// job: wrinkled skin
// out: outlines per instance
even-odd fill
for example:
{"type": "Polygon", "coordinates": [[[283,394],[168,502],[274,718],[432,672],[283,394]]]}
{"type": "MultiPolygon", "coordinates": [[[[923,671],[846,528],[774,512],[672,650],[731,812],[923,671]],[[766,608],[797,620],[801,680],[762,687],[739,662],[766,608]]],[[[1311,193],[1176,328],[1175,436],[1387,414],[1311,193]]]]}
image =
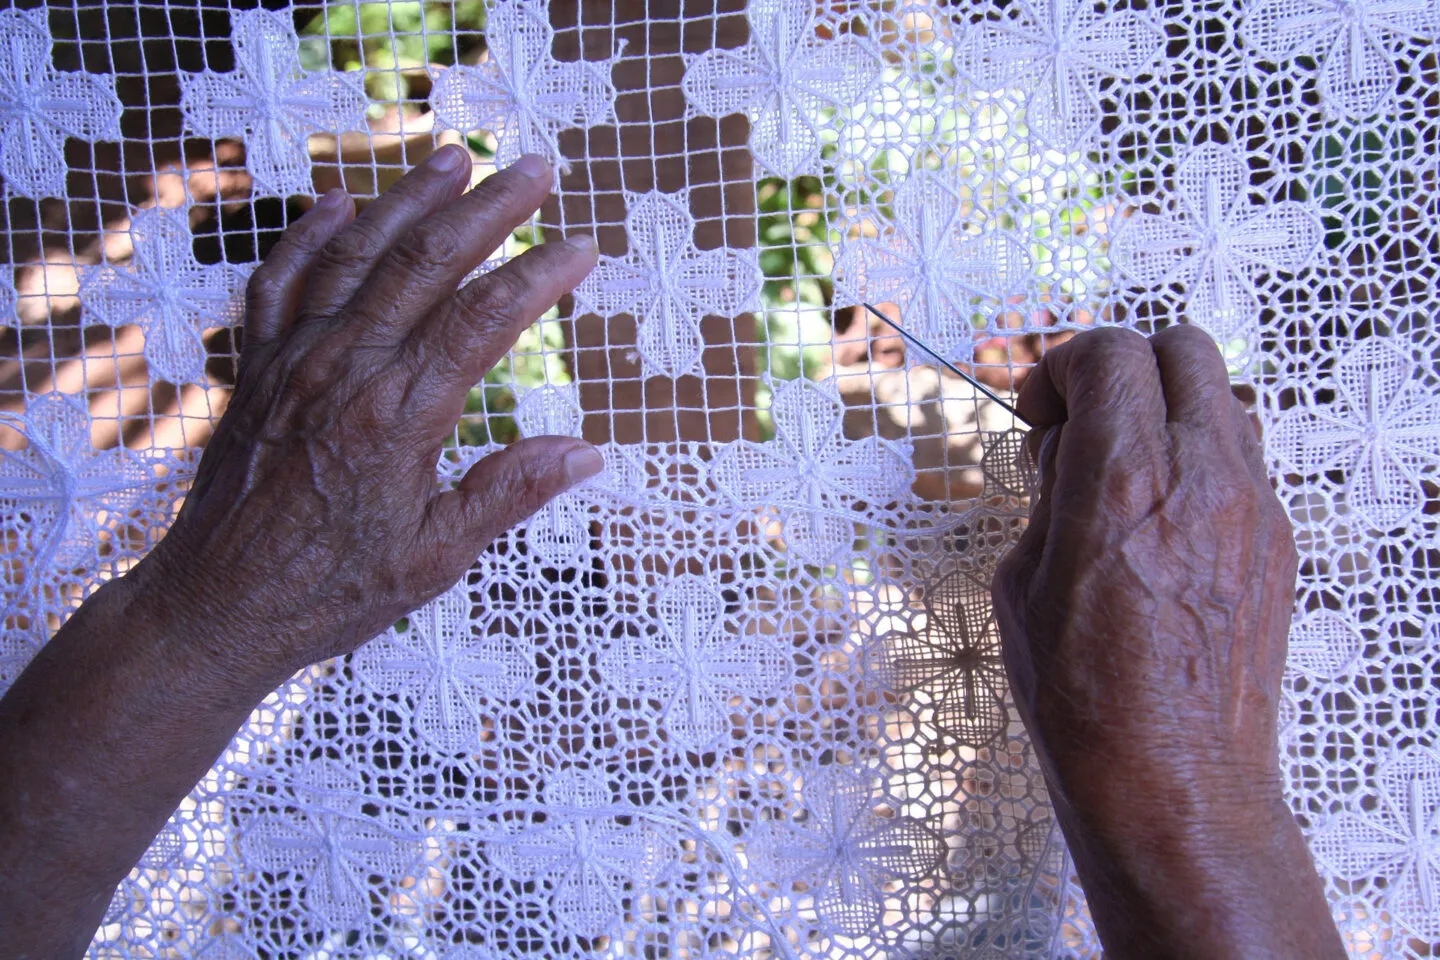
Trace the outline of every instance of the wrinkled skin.
{"type": "MultiPolygon", "coordinates": [[[[55,635],[0,702],[0,942],[7,957],[81,957],[116,885],[262,698],[296,669],[353,648],[458,579],[488,541],[603,465],[596,451],[574,438],[530,438],[476,464],[452,492],[437,487],[434,465],[469,389],[524,329],[594,266],[593,243],[545,244],[455,292],[456,284],[540,204],[552,180],[542,161],[525,160],[461,197],[470,169],[463,152],[448,147],[355,218],[344,196],[330,197],[291,229],[256,274],[250,289],[239,383],[180,516],[162,544],[130,573],[98,590],[55,635]]],[[[996,576],[996,597],[1008,666],[1108,954],[1115,958],[1343,957],[1299,831],[1280,797],[1275,752],[1276,706],[1295,567],[1287,526],[1264,477],[1253,433],[1229,394],[1223,364],[1205,337],[1180,328],[1148,341],[1126,331],[1089,331],[1048,354],[1026,384],[1020,409],[1046,435],[1043,488],[1030,529],[996,576]]]]}
{"type": "Polygon", "coordinates": [[[1298,830],[1282,799],[1277,756],[1277,717],[1296,573],[1296,554],[1288,520],[1267,479],[1255,427],[1231,392],[1224,363],[1210,338],[1192,327],[1173,327],[1151,338],[1119,329],[1092,330],[1046,354],[1021,393],[1017,409],[1031,424],[1042,485],[1028,530],[996,573],[994,593],[1008,671],[1019,707],[1046,770],[1054,801],[1110,957],[1335,957],[1344,956],[1298,830]]]}
{"type": "Polygon", "coordinates": [[[523,441],[477,464],[453,492],[440,492],[435,472],[442,445],[463,409],[467,393],[522,332],[594,267],[594,242],[543,244],[455,292],[456,284],[534,211],[550,190],[551,169],[537,158],[525,159],[459,198],[470,177],[470,161],[460,148],[449,146],[350,222],[351,203],[337,191],[292,228],[253,276],[248,293],[245,346],[234,396],[209,445],[178,521],[143,567],[145,575],[202,600],[179,608],[244,625],[234,653],[244,662],[258,658],[278,676],[352,649],[456,581],[485,545],[573,482],[601,469],[599,454],[580,441],[553,437],[523,441]]]}
{"type": "Polygon", "coordinates": [[[0,702],[0,956],[80,957],[123,876],[263,697],[299,668],[350,650],[457,581],[487,543],[565,489],[604,467],[599,453],[577,438],[527,438],[475,464],[452,491],[439,489],[436,461],[472,387],[525,329],[594,267],[597,251],[588,237],[538,246],[456,291],[463,278],[539,207],[553,174],[541,158],[525,158],[462,196],[472,170],[466,151],[447,146],[355,217],[349,198],[334,192],[288,230],[250,282],[238,383],[179,516],[166,537],[133,571],[99,589],[60,629],[0,702]]]}

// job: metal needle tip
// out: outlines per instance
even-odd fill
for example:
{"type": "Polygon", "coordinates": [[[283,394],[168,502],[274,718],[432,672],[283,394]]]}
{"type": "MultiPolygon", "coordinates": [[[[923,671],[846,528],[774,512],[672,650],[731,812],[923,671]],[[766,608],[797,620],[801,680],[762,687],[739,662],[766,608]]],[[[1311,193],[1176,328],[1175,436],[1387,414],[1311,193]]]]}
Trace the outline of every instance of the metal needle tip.
{"type": "Polygon", "coordinates": [[[1015,407],[1003,399],[987,386],[946,359],[934,349],[907,331],[869,303],[862,302],[862,305],[876,317],[892,328],[906,340],[927,354],[942,366],[960,377],[1013,416],[1020,423],[1030,427],[1029,422],[1019,415],[1015,407]]]}

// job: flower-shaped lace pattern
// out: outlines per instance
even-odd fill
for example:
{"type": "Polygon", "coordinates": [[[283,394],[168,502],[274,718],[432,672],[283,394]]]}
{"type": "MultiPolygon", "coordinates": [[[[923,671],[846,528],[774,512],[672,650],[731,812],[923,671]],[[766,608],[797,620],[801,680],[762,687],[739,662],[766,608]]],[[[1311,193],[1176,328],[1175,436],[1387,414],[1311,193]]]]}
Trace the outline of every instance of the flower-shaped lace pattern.
{"type": "Polygon", "coordinates": [[[103,531],[128,517],[155,486],[157,477],[152,467],[132,452],[117,449],[97,450],[91,446],[89,414],[77,398],[53,392],[32,400],[22,418],[4,414],[0,422],[19,432],[29,445],[21,450],[0,449],[0,503],[6,511],[29,513],[36,521],[36,554],[22,561],[27,574],[97,566],[103,531]]]}
{"type": "Polygon", "coordinates": [[[631,198],[626,223],[630,251],[623,257],[602,257],[595,270],[575,292],[582,309],[607,317],[623,314],[635,317],[638,326],[636,348],[641,358],[644,375],[676,377],[701,373],[702,340],[701,321],[706,316],[732,317],[756,306],[762,279],[756,251],[725,248],[701,251],[693,241],[695,222],[686,205],[684,196],[654,192],[631,198]]]}
{"type": "Polygon", "coordinates": [[[688,59],[683,88],[687,100],[698,113],[715,118],[744,113],[752,119],[750,146],[755,159],[773,175],[788,178],[820,172],[827,113],[846,111],[859,101],[881,75],[880,56],[856,35],[845,33],[822,38],[814,13],[816,5],[778,0],[752,0],[747,9],[751,38],[743,48],[711,50],[688,59]]]}
{"type": "Polygon", "coordinates": [[[121,139],[120,119],[123,106],[116,95],[114,77],[108,74],[57,71],[52,62],[52,43],[43,8],[36,10],[0,10],[0,170],[6,187],[14,194],[34,198],[66,196],[67,166],[63,148],[68,137],[87,141],[121,139]]]}
{"type": "Polygon", "coordinates": [[[1377,900],[1410,934],[1428,941],[1440,940],[1440,754],[1432,747],[1415,747],[1395,752],[1378,766],[1369,794],[1374,803],[1356,801],[1353,806],[1329,819],[1310,839],[1315,858],[1335,876],[1348,881],[1373,881],[1383,878],[1383,889],[1377,900]]]}
{"type": "Polygon", "coordinates": [[[745,714],[755,701],[771,696],[789,673],[790,662],[781,649],[754,624],[740,625],[727,612],[718,587],[705,577],[686,575],[669,582],[655,593],[652,609],[658,630],[647,630],[639,639],[615,644],[602,659],[601,668],[621,695],[660,703],[660,721],[673,743],[686,750],[698,752],[726,744],[732,729],[732,713],[745,714]]]}
{"type": "Polygon", "coordinates": [[[844,437],[844,406],[833,384],[820,384],[801,379],[778,385],[770,408],[776,431],[775,439],[766,443],[736,441],[718,453],[713,466],[714,483],[740,508],[775,510],[781,517],[786,545],[808,561],[821,564],[844,563],[852,553],[857,523],[864,523],[886,507],[907,501],[914,469],[905,455],[886,441],[873,437],[852,441],[844,437]]]}
{"type": "Polygon", "coordinates": [[[1084,143],[1094,131],[1102,115],[1101,86],[1107,79],[1132,80],[1154,64],[1163,49],[1165,31],[1149,14],[1138,10],[1099,10],[1090,0],[1020,0],[1010,17],[986,21],[969,30],[956,53],[956,67],[976,84],[987,89],[1023,88],[1027,94],[1025,119],[1028,130],[1058,149],[1084,143]]]}
{"type": "Polygon", "coordinates": [[[1424,483],[1440,469],[1440,399],[1424,376],[1424,367],[1408,350],[1388,341],[1369,340],[1347,352],[1336,364],[1330,378],[1335,400],[1326,404],[1316,403],[1286,411],[1272,432],[1268,445],[1287,470],[1311,476],[1340,470],[1345,478],[1345,503],[1375,530],[1390,530],[1413,520],[1425,503],[1424,483]]]}
{"type": "Polygon", "coordinates": [[[979,185],[950,172],[919,170],[906,177],[895,189],[892,218],[842,241],[834,272],[837,293],[842,302],[894,303],[907,330],[951,360],[970,362],[976,324],[985,325],[1001,312],[1007,301],[1023,292],[1027,256],[1012,236],[988,227],[974,199],[979,185]]]}
{"type": "Polygon", "coordinates": [[[367,810],[377,805],[356,774],[339,761],[322,761],[304,768],[298,781],[284,785],[278,801],[284,808],[258,811],[238,822],[239,852],[244,865],[288,878],[290,887],[300,893],[305,907],[333,931],[346,931],[364,928],[384,902],[371,878],[378,877],[397,885],[415,874],[424,853],[419,836],[385,823],[367,810]]]}
{"type": "Polygon", "coordinates": [[[409,616],[403,629],[397,628],[363,646],[352,656],[352,667],[371,687],[385,693],[397,693],[408,702],[418,738],[440,751],[453,754],[479,748],[485,720],[485,701],[506,701],[530,685],[534,667],[526,639],[507,628],[513,625],[482,606],[478,608],[467,581],[463,580],[409,616]]]}
{"type": "Polygon", "coordinates": [[[1319,63],[1319,88],[1322,99],[1342,115],[1360,117],[1378,112],[1395,92],[1400,73],[1396,60],[1408,40],[1422,49],[1440,36],[1440,23],[1433,3],[1423,0],[1252,0],[1247,6],[1239,35],[1264,58],[1279,63],[1299,55],[1313,56],[1319,63]]]}
{"type": "Polygon", "coordinates": [[[458,64],[438,73],[429,101],[440,125],[464,132],[487,130],[497,138],[497,164],[503,168],[526,153],[540,154],[559,167],[567,164],[558,139],[563,131],[612,123],[617,92],[610,78],[612,61],[558,62],[552,52],[554,34],[544,5],[530,0],[500,0],[489,11],[487,28],[488,58],[476,66],[458,64]]]}
{"type": "Polygon", "coordinates": [[[1314,261],[1322,239],[1321,225],[1315,215],[1299,202],[1253,203],[1249,195],[1250,173],[1244,159],[1230,147],[1206,144],[1191,151],[1174,170],[1173,208],[1162,214],[1135,212],[1120,225],[1111,244],[1111,258],[1122,273],[1147,287],[1178,283],[1187,291],[1186,314],[1190,322],[1204,329],[1222,344],[1252,336],[1262,303],[1256,280],[1257,274],[1297,273],[1314,261]]]}
{"type": "Polygon", "coordinates": [[[225,263],[200,265],[192,250],[193,240],[187,216],[183,210],[152,208],[135,213],[130,228],[134,253],[128,266],[106,264],[85,269],[80,276],[80,298],[89,321],[115,327],[137,324],[145,333],[145,355],[153,379],[177,384],[204,383],[207,353],[202,335],[206,330],[234,325],[241,320],[243,287],[248,271],[225,263]]]}
{"type": "Polygon", "coordinates": [[[917,882],[936,870],[946,849],[943,840],[924,823],[889,811],[876,791],[871,777],[863,771],[823,766],[810,773],[803,786],[804,816],[761,824],[749,833],[747,847],[752,874],[760,879],[781,881],[783,894],[792,883],[803,883],[818,920],[832,932],[848,936],[884,935],[878,924],[885,908],[889,886],[897,881],[917,882]]]}
{"type": "Polygon", "coordinates": [[[490,860],[504,873],[522,882],[548,885],[550,891],[549,904],[557,919],[576,936],[593,937],[608,933],[626,913],[630,891],[653,883],[673,858],[676,842],[666,829],[625,815],[615,808],[603,778],[571,769],[558,773],[545,790],[547,818],[544,823],[520,827],[504,838],[487,844],[490,860]]]}
{"type": "Polygon", "coordinates": [[[308,143],[312,133],[367,130],[366,97],[357,76],[334,71],[303,71],[298,52],[299,42],[290,14],[264,10],[235,13],[232,31],[236,65],[231,73],[181,74],[182,108],[190,134],[214,139],[237,137],[246,145],[246,168],[255,179],[255,193],[284,196],[314,192],[308,143]]]}
{"type": "Polygon", "coordinates": [[[953,570],[935,583],[925,596],[925,619],[878,637],[867,655],[867,665],[884,687],[898,694],[922,721],[933,724],[940,735],[950,742],[975,747],[987,745],[1006,730],[1009,717],[1004,700],[1006,688],[998,636],[991,610],[988,581],[967,570],[953,570]]]}

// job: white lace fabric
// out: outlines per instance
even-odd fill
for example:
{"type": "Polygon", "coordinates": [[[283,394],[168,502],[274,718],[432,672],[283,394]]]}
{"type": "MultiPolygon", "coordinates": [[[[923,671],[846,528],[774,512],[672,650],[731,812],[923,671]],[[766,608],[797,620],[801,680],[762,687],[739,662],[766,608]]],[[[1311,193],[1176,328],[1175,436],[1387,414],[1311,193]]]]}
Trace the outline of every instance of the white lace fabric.
{"type": "Polygon", "coordinates": [[[227,395],[244,280],[283,222],[333,184],[368,198],[442,142],[468,142],[491,168],[537,152],[557,164],[556,197],[499,255],[580,230],[600,237],[602,261],[558,315],[530,331],[473,400],[438,469],[444,483],[514,436],[580,435],[603,443],[606,473],[552,503],[483,554],[461,582],[351,656],[304,671],[266,701],[120,887],[91,948],[94,957],[325,958],[354,957],[995,958],[1099,956],[1032,753],[1006,689],[987,587],[994,566],[1023,525],[1029,488],[1013,423],[1000,408],[914,351],[904,358],[856,306],[869,301],[1003,390],[1068,330],[1190,322],[1216,337],[1237,381],[1254,389],[1273,479],[1294,523],[1302,561],[1279,747],[1286,785],[1354,957],[1422,958],[1440,941],[1440,650],[1435,593],[1440,446],[1435,228],[1440,171],[1440,11],[1432,0],[860,2],[783,0],[614,11],[572,0],[241,8],[172,0],[100,4],[0,11],[0,155],[10,267],[0,271],[1,684],[8,684],[91,590],[127,569],[164,534],[227,395]]]}

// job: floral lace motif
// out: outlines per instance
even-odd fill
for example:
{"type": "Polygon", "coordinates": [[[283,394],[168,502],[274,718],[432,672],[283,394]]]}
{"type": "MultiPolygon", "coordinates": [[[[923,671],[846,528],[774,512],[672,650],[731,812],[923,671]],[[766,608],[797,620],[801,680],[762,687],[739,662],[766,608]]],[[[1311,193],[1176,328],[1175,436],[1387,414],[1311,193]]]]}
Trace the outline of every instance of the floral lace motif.
{"type": "Polygon", "coordinates": [[[984,89],[1022,88],[1028,92],[1025,118],[1028,129],[1059,149],[1086,142],[1102,116],[1102,88],[1106,80],[1131,80],[1153,66],[1163,50],[1164,28],[1143,13],[1133,10],[1098,10],[1086,0],[1056,0],[1052,2],[1021,2],[1014,5],[1015,16],[983,22],[966,37],[957,52],[956,67],[984,89]]]}
{"type": "Polygon", "coordinates": [[[120,120],[123,106],[115,93],[114,77],[107,74],[57,71],[51,61],[53,44],[41,10],[0,10],[0,172],[11,193],[33,198],[65,196],[67,169],[64,150],[67,137],[88,141],[121,139],[120,120]]]}
{"type": "Polygon", "coordinates": [[[333,931],[348,931],[366,928],[384,901],[376,896],[375,877],[397,886],[419,869],[424,851],[418,835],[395,829],[367,811],[377,805],[357,775],[336,761],[322,762],[305,769],[305,779],[286,785],[271,810],[266,804],[239,825],[240,855],[247,866],[273,874],[284,888],[298,893],[305,907],[333,931]]]}
{"type": "Polygon", "coordinates": [[[1415,937],[1430,941],[1440,938],[1440,757],[1432,747],[1418,747],[1396,752],[1377,768],[1375,783],[1364,795],[1374,803],[1359,803],[1332,818],[1313,836],[1312,847],[1316,858],[1336,876],[1344,880],[1372,884],[1382,881],[1378,902],[1415,937]]]}
{"type": "Polygon", "coordinates": [[[246,167],[255,180],[255,193],[283,196],[314,192],[308,143],[311,133],[367,130],[365,94],[355,76],[332,71],[307,72],[301,69],[297,36],[290,17],[266,9],[235,13],[232,32],[237,66],[232,73],[181,74],[182,108],[191,134],[216,139],[238,136],[246,145],[246,167]]]}
{"type": "Polygon", "coordinates": [[[867,654],[867,666],[883,687],[898,695],[921,721],[933,724],[943,739],[975,747],[987,744],[1006,731],[1010,717],[1004,701],[1007,686],[1000,657],[999,638],[990,608],[989,583],[970,570],[955,570],[938,581],[927,594],[923,618],[901,618],[897,629],[878,638],[867,654]]]}
{"type": "Polygon", "coordinates": [[[617,643],[604,655],[599,666],[621,694],[642,702],[653,701],[659,705],[659,723],[678,747],[697,752],[730,744],[732,710],[748,711],[755,701],[771,696],[789,673],[789,659],[754,621],[742,622],[726,612],[724,599],[711,582],[699,577],[683,575],[656,592],[652,609],[657,624],[634,641],[617,643]]]}
{"type": "Polygon", "coordinates": [[[970,361],[974,327],[987,325],[1016,293],[1026,272],[1026,254],[1011,237],[988,228],[973,202],[980,185],[922,170],[907,177],[895,190],[892,219],[872,231],[860,230],[862,235],[843,242],[835,264],[836,289],[847,302],[894,303],[906,328],[951,360],[970,361]]]}
{"type": "Polygon", "coordinates": [[[1223,343],[1252,336],[1260,309],[1260,295],[1255,280],[1260,273],[1297,273],[1313,261],[1321,240],[1321,227],[1314,215],[1301,204],[1288,201],[1257,207],[1248,199],[1249,170],[1240,156],[1228,148],[1207,145],[1194,150],[1179,164],[1174,175],[1174,211],[1165,214],[1135,213],[1119,227],[1110,254],[1121,271],[1144,285],[1180,284],[1187,290],[1186,317],[1223,343]]]}
{"type": "Polygon", "coordinates": [[[921,822],[888,811],[884,816],[879,811],[884,799],[876,795],[871,778],[862,772],[828,767],[814,771],[803,786],[804,817],[764,824],[749,835],[747,847],[753,873],[764,879],[775,878],[786,886],[804,884],[796,891],[802,910],[807,900],[822,925],[845,936],[885,936],[880,920],[887,903],[889,887],[898,881],[914,883],[937,870],[946,846],[937,834],[921,822]]]}
{"type": "Polygon", "coordinates": [[[607,317],[624,314],[635,317],[638,325],[637,345],[645,375],[674,377],[702,373],[700,363],[704,345],[700,322],[705,316],[733,317],[755,307],[762,277],[754,250],[737,251],[727,248],[700,250],[691,239],[695,223],[681,196],[656,192],[630,198],[630,211],[625,221],[631,250],[624,258],[604,257],[575,293],[583,309],[607,317]]]}
{"type": "Polygon", "coordinates": [[[78,399],[51,392],[32,401],[23,419],[2,421],[21,433],[29,445],[24,451],[0,450],[0,502],[9,510],[22,511],[32,517],[36,532],[33,542],[37,551],[28,562],[32,572],[61,571],[79,567],[94,567],[98,562],[97,553],[109,524],[130,514],[157,480],[154,471],[138,455],[122,450],[95,450],[90,443],[90,418],[78,399]]]}
{"type": "Polygon", "coordinates": [[[201,334],[208,329],[234,325],[242,319],[242,288],[250,270],[223,263],[200,265],[192,251],[192,237],[185,211],[155,208],[139,212],[132,218],[130,230],[135,254],[127,267],[107,265],[86,269],[81,276],[80,297],[91,320],[113,327],[137,324],[146,333],[145,355],[154,379],[176,384],[205,383],[206,350],[201,334]]]}
{"type": "Polygon", "coordinates": [[[763,505],[779,514],[786,546],[809,561],[820,564],[845,563],[857,537],[857,523],[907,499],[913,470],[903,452],[876,437],[854,442],[845,438],[842,423],[844,406],[833,386],[798,380],[779,384],[771,406],[777,437],[767,444],[738,440],[717,455],[713,469],[716,485],[737,505],[763,505]]]}
{"type": "Polygon", "coordinates": [[[559,773],[546,790],[546,801],[552,812],[544,824],[521,827],[502,840],[493,841],[488,848],[492,862],[505,873],[522,882],[546,885],[557,918],[578,936],[592,937],[607,933],[629,908],[629,890],[650,884],[674,857],[673,840],[660,828],[646,822],[623,822],[631,818],[603,813],[612,804],[604,780],[575,771],[559,773]]]}
{"type": "Polygon", "coordinates": [[[1264,57],[1278,64],[1306,54],[1319,63],[1319,91],[1324,100],[1343,115],[1364,116],[1380,110],[1394,93],[1400,74],[1396,61],[1406,40],[1421,46],[1431,44],[1439,34],[1434,6],[1424,0],[1253,0],[1247,6],[1240,36],[1264,57]]]}
{"type": "Polygon", "coordinates": [[[610,79],[612,61],[559,62],[551,53],[554,34],[543,5],[529,0],[499,0],[490,10],[488,24],[488,59],[477,66],[457,65],[439,72],[429,101],[441,125],[464,132],[487,130],[498,138],[497,165],[507,166],[524,154],[539,154],[566,170],[569,164],[559,145],[559,135],[566,130],[611,123],[617,91],[610,79]]]}
{"type": "Polygon", "coordinates": [[[826,128],[820,117],[825,111],[844,111],[859,100],[881,74],[880,56],[856,35],[845,34],[824,42],[819,39],[820,26],[813,14],[814,6],[778,0],[752,0],[747,9],[751,41],[739,49],[715,49],[688,59],[683,88],[687,100],[699,114],[716,117],[745,112],[752,120],[750,144],[756,160],[775,176],[789,178],[819,171],[826,128]]]}
{"type": "Polygon", "coordinates": [[[1377,530],[1390,530],[1412,520],[1425,502],[1424,482],[1440,469],[1440,401],[1431,378],[1423,378],[1420,364],[1403,349],[1385,341],[1366,341],[1338,361],[1330,378],[1336,400],[1288,411],[1276,426],[1270,445],[1287,468],[1309,475],[1339,472],[1345,477],[1345,503],[1377,530]]]}
{"type": "Polygon", "coordinates": [[[505,701],[527,689],[533,680],[534,664],[524,636],[505,612],[481,609],[478,618],[469,583],[463,580],[407,618],[405,627],[393,629],[360,649],[352,658],[353,670],[380,692],[402,696],[419,738],[443,754],[476,749],[485,730],[485,700],[505,701]]]}

